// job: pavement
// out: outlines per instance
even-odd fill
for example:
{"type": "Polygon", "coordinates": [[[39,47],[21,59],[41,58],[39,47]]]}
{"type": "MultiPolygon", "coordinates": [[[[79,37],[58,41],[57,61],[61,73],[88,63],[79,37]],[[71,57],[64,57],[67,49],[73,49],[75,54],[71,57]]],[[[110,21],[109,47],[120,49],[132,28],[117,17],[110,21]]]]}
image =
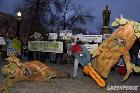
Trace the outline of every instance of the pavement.
{"type": "MultiPolygon", "coordinates": [[[[106,87],[102,88],[98,86],[94,80],[87,76],[83,76],[82,69],[83,68],[79,67],[78,72],[78,74],[77,78],[73,79],[71,78],[68,79],[64,78],[55,78],[48,82],[30,81],[23,81],[17,82],[13,88],[12,89],[12,93],[140,93],[140,75],[135,76],[135,75],[132,74],[127,81],[126,81],[122,83],[121,80],[123,79],[123,75],[118,74],[115,70],[111,71],[108,79],[106,79],[106,87]]],[[[53,67],[61,71],[69,72],[71,75],[73,71],[73,65],[65,65],[55,64],[48,62],[45,63],[52,67],[53,67]]],[[[0,84],[2,83],[4,78],[2,76],[1,69],[0,71],[0,84]]],[[[4,61],[2,62],[0,62],[0,68],[8,62],[4,61]]]]}

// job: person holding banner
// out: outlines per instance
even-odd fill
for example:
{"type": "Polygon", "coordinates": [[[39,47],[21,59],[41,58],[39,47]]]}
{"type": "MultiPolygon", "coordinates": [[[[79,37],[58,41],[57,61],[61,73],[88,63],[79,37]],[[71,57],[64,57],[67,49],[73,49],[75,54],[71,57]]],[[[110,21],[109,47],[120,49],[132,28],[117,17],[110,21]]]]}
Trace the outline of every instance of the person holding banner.
{"type": "Polygon", "coordinates": [[[90,65],[91,64],[90,61],[90,57],[91,59],[90,54],[88,50],[85,46],[83,46],[81,41],[78,40],[75,45],[74,44],[71,48],[71,50],[75,58],[74,61],[74,69],[73,78],[76,78],[77,76],[78,64],[80,63],[83,68],[85,65],[90,65]]]}

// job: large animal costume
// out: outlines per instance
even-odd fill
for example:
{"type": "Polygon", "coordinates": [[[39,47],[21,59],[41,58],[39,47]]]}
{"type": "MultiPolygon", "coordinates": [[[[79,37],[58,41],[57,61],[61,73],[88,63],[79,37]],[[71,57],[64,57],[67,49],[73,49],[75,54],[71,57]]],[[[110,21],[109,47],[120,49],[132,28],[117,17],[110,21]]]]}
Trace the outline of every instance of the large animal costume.
{"type": "Polygon", "coordinates": [[[7,59],[9,63],[10,64],[6,65],[2,68],[2,72],[5,77],[4,83],[1,87],[0,85],[0,91],[6,90],[7,91],[8,91],[10,87],[14,84],[15,84],[15,82],[23,80],[39,81],[47,81],[51,80],[51,79],[56,77],[60,77],[64,78],[68,76],[69,75],[63,72],[60,72],[56,70],[55,69],[48,66],[49,65],[44,64],[39,61],[30,61],[21,63],[20,59],[19,59],[14,55],[12,55],[8,58],[7,59]]]}
{"type": "Polygon", "coordinates": [[[123,18],[116,18],[114,22],[113,21],[112,26],[118,26],[118,27],[107,40],[100,44],[98,48],[94,53],[93,51],[93,57],[94,59],[92,61],[92,66],[102,77],[107,78],[108,78],[109,73],[111,68],[117,63],[121,55],[122,56],[123,56],[125,62],[127,73],[125,75],[124,79],[122,81],[126,80],[129,76],[129,75],[132,71],[133,68],[132,68],[130,55],[129,52],[130,49],[133,45],[136,39],[140,37],[140,24],[137,22],[123,18]]]}

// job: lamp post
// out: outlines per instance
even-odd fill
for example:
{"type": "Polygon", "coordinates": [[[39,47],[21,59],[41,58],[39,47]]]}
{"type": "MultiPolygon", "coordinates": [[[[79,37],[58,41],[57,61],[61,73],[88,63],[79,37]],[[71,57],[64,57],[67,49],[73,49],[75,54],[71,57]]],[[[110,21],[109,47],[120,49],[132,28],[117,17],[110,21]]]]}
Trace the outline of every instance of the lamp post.
{"type": "Polygon", "coordinates": [[[16,14],[17,24],[17,28],[16,35],[18,38],[20,31],[20,29],[21,17],[22,16],[21,12],[17,12],[16,14]]]}

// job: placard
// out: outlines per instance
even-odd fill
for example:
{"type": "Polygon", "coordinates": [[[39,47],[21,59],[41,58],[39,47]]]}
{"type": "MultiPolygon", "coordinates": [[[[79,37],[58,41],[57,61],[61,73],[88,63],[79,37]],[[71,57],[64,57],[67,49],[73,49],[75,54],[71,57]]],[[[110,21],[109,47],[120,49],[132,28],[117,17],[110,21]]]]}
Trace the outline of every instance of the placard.
{"type": "Polygon", "coordinates": [[[6,45],[6,43],[3,37],[0,37],[0,45],[6,45]]]}
{"type": "Polygon", "coordinates": [[[49,35],[48,39],[51,40],[56,40],[58,38],[58,34],[56,33],[49,33],[49,35]]]}
{"type": "Polygon", "coordinates": [[[60,37],[65,36],[72,37],[72,35],[73,35],[71,30],[61,30],[59,36],[60,37]]]}
{"type": "Polygon", "coordinates": [[[7,48],[7,56],[9,56],[15,53],[16,52],[15,49],[11,48],[7,48]]]}
{"type": "Polygon", "coordinates": [[[91,55],[94,51],[96,51],[98,47],[98,44],[84,44],[84,45],[89,51],[91,55]]]}
{"type": "Polygon", "coordinates": [[[140,58],[140,49],[138,53],[138,58],[140,58]]]}

